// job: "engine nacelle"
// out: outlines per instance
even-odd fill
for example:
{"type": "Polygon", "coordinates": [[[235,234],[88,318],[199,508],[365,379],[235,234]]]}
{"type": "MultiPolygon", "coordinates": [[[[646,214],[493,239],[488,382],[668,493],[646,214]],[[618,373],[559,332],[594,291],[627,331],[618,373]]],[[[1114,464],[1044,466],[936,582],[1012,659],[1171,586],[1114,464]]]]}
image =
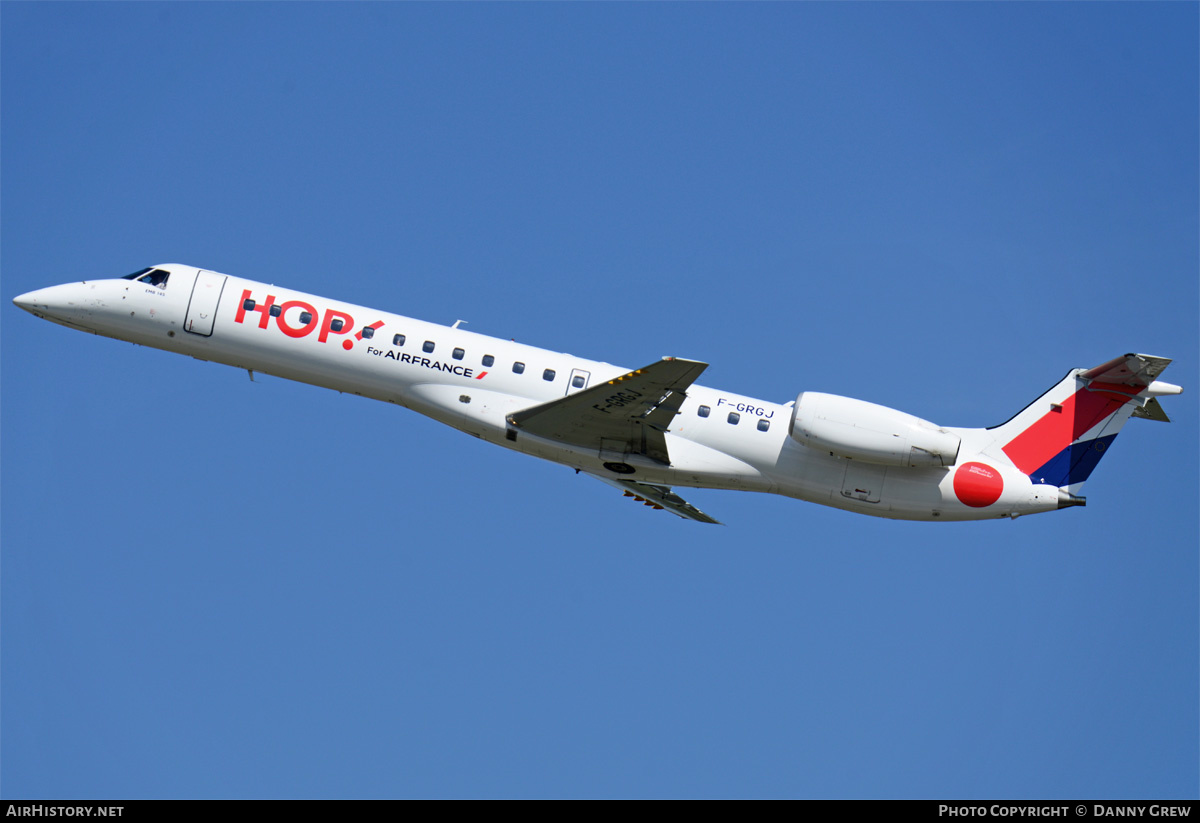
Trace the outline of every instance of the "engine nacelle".
{"type": "Polygon", "coordinates": [[[804,445],[840,456],[878,464],[909,467],[940,467],[954,465],[961,443],[960,438],[930,422],[896,410],[860,400],[817,392],[802,392],[795,401],[789,432],[793,438],[804,445]]]}

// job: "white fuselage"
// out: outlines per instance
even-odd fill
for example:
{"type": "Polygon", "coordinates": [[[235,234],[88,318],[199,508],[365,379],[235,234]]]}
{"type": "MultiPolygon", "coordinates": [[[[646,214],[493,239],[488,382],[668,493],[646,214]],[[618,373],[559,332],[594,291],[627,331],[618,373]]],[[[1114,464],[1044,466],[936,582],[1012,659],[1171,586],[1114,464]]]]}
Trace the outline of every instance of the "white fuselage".
{"type": "Polygon", "coordinates": [[[509,414],[618,377],[629,369],[186,266],[157,266],[171,275],[164,288],[129,279],[99,280],[48,288],[19,297],[17,305],[55,322],[94,333],[403,406],[495,444],[598,475],[614,476],[603,464],[618,458],[635,470],[629,479],[646,483],[769,492],[872,515],[917,520],[971,520],[1011,516],[1058,509],[1060,494],[1056,487],[1035,484],[1007,461],[987,429],[941,429],[962,441],[955,466],[926,468],[883,465],[844,457],[801,443],[791,435],[793,404],[778,404],[692,384],[668,432],[669,466],[642,456],[576,448],[524,433],[514,439],[509,414]],[[989,505],[966,505],[954,494],[954,468],[978,459],[1003,477],[1002,494],[989,505]]]}

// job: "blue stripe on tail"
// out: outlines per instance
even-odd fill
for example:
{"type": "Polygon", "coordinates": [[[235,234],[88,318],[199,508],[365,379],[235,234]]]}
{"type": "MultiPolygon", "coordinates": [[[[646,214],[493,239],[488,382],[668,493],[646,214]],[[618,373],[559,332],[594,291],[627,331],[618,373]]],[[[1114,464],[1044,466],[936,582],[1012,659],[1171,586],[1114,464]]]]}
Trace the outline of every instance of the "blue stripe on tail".
{"type": "Polygon", "coordinates": [[[1085,482],[1117,435],[1113,434],[1085,441],[1075,443],[1062,450],[1043,465],[1028,475],[1034,484],[1041,483],[1061,487],[1085,482]]]}

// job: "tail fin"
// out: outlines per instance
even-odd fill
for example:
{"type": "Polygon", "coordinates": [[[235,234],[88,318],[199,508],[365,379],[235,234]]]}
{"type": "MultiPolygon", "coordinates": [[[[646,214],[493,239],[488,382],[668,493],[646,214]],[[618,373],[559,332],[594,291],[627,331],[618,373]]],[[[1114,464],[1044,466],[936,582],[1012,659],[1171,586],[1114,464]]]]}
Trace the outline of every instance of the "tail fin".
{"type": "Polygon", "coordinates": [[[1180,393],[1183,389],[1154,379],[1170,364],[1171,359],[1130,353],[1091,369],[1073,369],[1056,385],[1006,423],[992,429],[1002,450],[1018,469],[1034,481],[1064,488],[1074,495],[1089,476],[1126,421],[1132,416],[1168,420],[1155,396],[1180,393]]]}

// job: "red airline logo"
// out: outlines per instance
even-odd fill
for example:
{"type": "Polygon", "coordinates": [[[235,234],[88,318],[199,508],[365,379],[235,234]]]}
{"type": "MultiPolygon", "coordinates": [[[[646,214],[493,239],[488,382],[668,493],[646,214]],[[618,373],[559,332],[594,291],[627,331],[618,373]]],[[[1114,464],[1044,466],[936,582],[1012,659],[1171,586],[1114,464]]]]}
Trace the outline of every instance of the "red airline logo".
{"type": "MultiPolygon", "coordinates": [[[[238,324],[245,323],[248,312],[259,312],[258,327],[266,330],[273,316],[279,330],[289,337],[302,338],[312,333],[318,326],[318,319],[320,315],[318,342],[328,342],[330,335],[349,335],[355,326],[353,317],[346,313],[330,308],[321,315],[314,306],[304,301],[292,300],[277,304],[275,295],[267,295],[264,301],[260,302],[252,298],[252,291],[245,289],[239,302],[235,319],[238,324]]],[[[376,321],[341,342],[345,351],[354,348],[354,340],[362,340],[365,328],[376,330],[384,325],[383,321],[376,321]]]]}

